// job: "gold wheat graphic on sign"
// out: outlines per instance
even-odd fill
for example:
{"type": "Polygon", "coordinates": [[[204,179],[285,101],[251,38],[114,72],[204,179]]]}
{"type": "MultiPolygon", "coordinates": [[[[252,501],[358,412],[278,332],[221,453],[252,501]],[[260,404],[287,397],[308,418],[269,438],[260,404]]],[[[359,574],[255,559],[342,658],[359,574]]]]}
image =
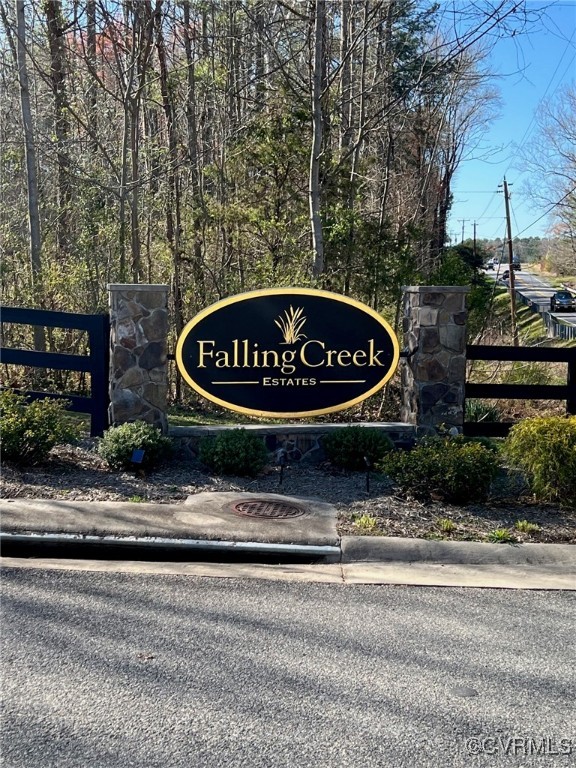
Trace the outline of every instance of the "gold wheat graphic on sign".
{"type": "Polygon", "coordinates": [[[275,324],[281,329],[284,339],[284,344],[293,344],[303,338],[307,335],[300,333],[306,321],[306,317],[302,317],[303,308],[294,309],[291,305],[289,311],[285,310],[284,315],[275,320],[275,324]]]}

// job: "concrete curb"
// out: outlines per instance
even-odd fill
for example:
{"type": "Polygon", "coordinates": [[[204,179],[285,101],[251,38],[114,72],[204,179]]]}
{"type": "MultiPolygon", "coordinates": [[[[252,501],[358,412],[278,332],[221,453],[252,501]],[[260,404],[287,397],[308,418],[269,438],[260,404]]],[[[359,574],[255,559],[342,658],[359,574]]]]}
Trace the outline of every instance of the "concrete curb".
{"type": "Polygon", "coordinates": [[[167,575],[233,579],[246,579],[339,584],[343,586],[358,585],[466,588],[576,591],[576,580],[571,572],[568,576],[561,567],[527,567],[441,565],[433,563],[403,563],[297,564],[293,563],[274,565],[258,562],[223,563],[219,562],[153,562],[149,561],[72,559],[3,557],[0,562],[4,568],[80,571],[150,575],[167,575]]]}
{"type": "Polygon", "coordinates": [[[560,566],[573,568],[576,578],[576,546],[569,544],[528,543],[522,544],[496,544],[479,542],[442,541],[394,537],[345,536],[341,538],[342,563],[367,562],[396,563],[430,563],[460,565],[544,566],[560,566]]]}
{"type": "Polygon", "coordinates": [[[206,553],[210,552],[253,554],[262,556],[271,555],[324,558],[333,562],[340,561],[341,551],[339,546],[321,545],[310,545],[240,541],[196,539],[174,539],[162,537],[109,536],[83,534],[25,533],[17,533],[1,532],[0,537],[0,544],[5,545],[16,544],[52,547],[57,546],[69,546],[78,549],[94,547],[110,550],[135,549],[143,551],[150,550],[172,552],[206,553]]]}
{"type": "MultiPolygon", "coordinates": [[[[516,545],[384,537],[358,536],[338,537],[336,531],[336,510],[323,502],[308,500],[315,513],[276,527],[275,520],[241,522],[221,505],[228,495],[209,494],[207,502],[195,510],[193,502],[203,501],[197,497],[178,505],[21,500],[0,501],[3,526],[0,542],[28,547],[32,557],[5,557],[2,564],[11,567],[58,567],[84,569],[107,555],[117,558],[101,568],[123,571],[131,555],[137,561],[129,568],[141,572],[168,572],[238,578],[296,579],[346,584],[377,584],[492,588],[576,590],[576,545],[529,543],[516,545]],[[166,551],[166,559],[190,556],[188,563],[158,562],[166,551]],[[56,547],[65,548],[68,562],[53,557],[56,547]],[[221,555],[223,562],[202,563],[203,555],[207,561],[221,555]],[[271,559],[283,565],[270,565],[271,559]],[[235,557],[242,563],[228,562],[235,557]],[[305,558],[317,563],[302,563],[305,558]]],[[[240,494],[249,499],[253,494],[240,494]]]]}

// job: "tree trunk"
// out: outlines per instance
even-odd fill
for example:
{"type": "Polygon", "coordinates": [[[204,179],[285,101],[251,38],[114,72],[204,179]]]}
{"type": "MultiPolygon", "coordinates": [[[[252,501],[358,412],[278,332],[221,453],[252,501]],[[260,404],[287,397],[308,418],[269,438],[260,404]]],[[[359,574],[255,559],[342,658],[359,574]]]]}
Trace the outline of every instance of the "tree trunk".
{"type": "Polygon", "coordinates": [[[131,226],[130,230],[131,252],[131,270],[133,282],[138,283],[142,278],[141,248],[140,241],[139,200],[139,188],[140,184],[139,173],[140,120],[140,96],[138,95],[133,99],[131,99],[129,116],[130,130],[130,185],[131,189],[130,204],[130,214],[131,226]]]}
{"type": "Polygon", "coordinates": [[[64,44],[64,27],[60,0],[44,0],[43,5],[47,23],[47,32],[50,54],[50,77],[54,99],[55,125],[58,176],[57,180],[58,198],[57,204],[58,210],[56,234],[58,247],[68,253],[71,246],[71,236],[70,229],[72,196],[70,178],[70,161],[68,152],[69,130],[69,106],[66,88],[66,68],[64,44]]]}
{"type": "MultiPolygon", "coordinates": [[[[42,264],[38,185],[34,134],[30,100],[29,81],[26,56],[25,29],[25,16],[23,0],[16,0],[17,29],[17,59],[20,93],[20,101],[24,134],[27,185],[30,256],[32,287],[33,296],[39,306],[42,302],[42,264]]],[[[34,326],[34,348],[43,352],[46,348],[45,333],[42,327],[34,326]]]]}
{"type": "Polygon", "coordinates": [[[255,81],[255,93],[256,109],[259,111],[264,108],[266,96],[266,68],[263,39],[264,37],[264,24],[265,24],[262,4],[259,3],[255,9],[254,25],[255,47],[254,61],[255,81]]]}
{"type": "Polygon", "coordinates": [[[119,281],[124,284],[127,280],[126,267],[126,237],[127,223],[126,219],[127,197],[128,169],[128,155],[130,124],[130,118],[128,109],[128,105],[124,102],[123,130],[122,134],[121,155],[121,166],[119,196],[119,281]]]}
{"type": "Polygon", "coordinates": [[[182,269],[181,226],[181,203],[177,138],[173,104],[169,93],[167,64],[161,17],[158,13],[156,17],[156,44],[160,74],[160,87],[167,128],[169,161],[168,168],[168,192],[166,210],[166,234],[172,255],[173,277],[173,295],[175,324],[177,336],[179,336],[184,326],[183,316],[181,274],[182,269]]]}
{"type": "Polygon", "coordinates": [[[131,238],[131,263],[132,281],[137,282],[143,278],[141,255],[139,212],[140,171],[139,162],[140,140],[140,123],[142,96],[145,87],[150,55],[153,42],[154,20],[161,13],[162,0],[156,0],[155,11],[152,10],[151,0],[142,0],[138,2],[130,1],[129,6],[132,12],[131,67],[136,73],[129,80],[131,87],[127,88],[126,97],[129,121],[130,182],[131,238]]]}
{"type": "MultiPolygon", "coordinates": [[[[358,113],[356,138],[353,146],[346,203],[348,209],[352,214],[354,210],[355,186],[365,128],[365,116],[366,108],[365,104],[367,59],[368,47],[368,36],[365,32],[362,47],[362,55],[360,63],[360,71],[358,79],[358,113]]],[[[351,287],[351,282],[355,264],[353,260],[355,231],[353,215],[347,237],[345,265],[344,294],[349,295],[351,287]]],[[[365,0],[363,16],[363,27],[366,31],[368,17],[369,5],[368,0],[365,0]]],[[[352,119],[349,126],[352,131],[352,119]]]]}
{"type": "Polygon", "coordinates": [[[192,268],[195,286],[195,292],[198,308],[204,308],[206,301],[206,292],[204,276],[202,244],[202,222],[203,200],[200,176],[198,149],[198,135],[196,113],[195,66],[192,45],[190,18],[190,4],[188,0],[183,5],[184,33],[184,39],[187,67],[187,89],[186,108],[188,157],[189,155],[192,192],[192,219],[193,225],[192,268]]]}
{"type": "Polygon", "coordinates": [[[351,0],[341,0],[341,5],[340,9],[341,17],[340,44],[340,60],[342,68],[340,89],[341,93],[340,118],[341,123],[340,136],[340,155],[344,154],[349,146],[351,139],[351,102],[352,98],[351,93],[351,57],[349,56],[350,34],[350,8],[351,0]]]}
{"type": "Polygon", "coordinates": [[[309,174],[309,203],[313,260],[312,267],[313,278],[317,278],[325,271],[323,230],[321,216],[321,198],[320,169],[324,127],[324,119],[322,107],[322,87],[324,55],[325,0],[315,0],[314,7],[314,23],[313,40],[314,48],[312,74],[312,143],[310,155],[309,174]]]}
{"type": "MultiPolygon", "coordinates": [[[[96,72],[96,0],[87,0],[86,10],[87,20],[87,53],[89,65],[93,72],[96,72]]],[[[87,91],[88,107],[88,111],[93,132],[90,143],[91,148],[94,153],[98,150],[98,143],[95,138],[98,134],[98,119],[96,79],[92,77],[87,91]]]]}

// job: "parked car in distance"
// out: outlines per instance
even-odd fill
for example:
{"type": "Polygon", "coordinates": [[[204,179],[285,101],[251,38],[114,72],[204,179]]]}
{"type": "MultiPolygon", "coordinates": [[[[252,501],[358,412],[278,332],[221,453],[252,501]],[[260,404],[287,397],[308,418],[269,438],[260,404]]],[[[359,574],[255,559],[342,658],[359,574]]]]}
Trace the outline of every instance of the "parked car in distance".
{"type": "Polygon", "coordinates": [[[565,290],[559,290],[552,294],[550,306],[552,312],[565,312],[576,311],[576,296],[565,290]]]}
{"type": "Polygon", "coordinates": [[[521,263],[518,261],[513,261],[512,266],[513,270],[521,271],[521,263]]]}

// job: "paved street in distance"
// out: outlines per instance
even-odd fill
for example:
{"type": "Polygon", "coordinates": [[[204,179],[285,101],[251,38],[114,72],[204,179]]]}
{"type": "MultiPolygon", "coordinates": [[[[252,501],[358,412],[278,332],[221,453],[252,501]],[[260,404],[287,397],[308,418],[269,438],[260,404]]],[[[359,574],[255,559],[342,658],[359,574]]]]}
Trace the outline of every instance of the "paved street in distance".
{"type": "Polygon", "coordinates": [[[109,767],[168,768],[232,766],[255,768],[359,767],[449,766],[573,766],[576,754],[574,632],[576,593],[344,585],[17,569],[3,571],[2,636],[3,717],[2,764],[5,768],[105,768],[109,767]]]}

